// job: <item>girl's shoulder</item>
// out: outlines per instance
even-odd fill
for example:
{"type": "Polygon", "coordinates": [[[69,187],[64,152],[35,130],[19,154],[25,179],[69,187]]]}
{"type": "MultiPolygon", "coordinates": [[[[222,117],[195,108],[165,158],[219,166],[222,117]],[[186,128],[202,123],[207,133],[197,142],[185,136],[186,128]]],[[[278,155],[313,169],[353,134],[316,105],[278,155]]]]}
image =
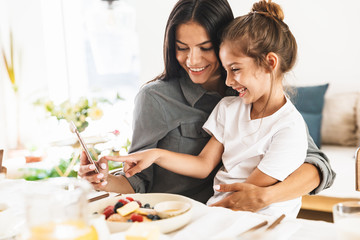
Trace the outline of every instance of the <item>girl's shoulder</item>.
{"type": "Polygon", "coordinates": [[[282,123],[289,125],[303,125],[304,122],[303,117],[301,114],[290,100],[290,99],[287,98],[287,102],[286,103],[282,108],[277,117],[279,120],[280,118],[282,123]]]}
{"type": "Polygon", "coordinates": [[[223,98],[222,98],[220,102],[219,101],[219,105],[225,107],[229,107],[233,106],[236,107],[243,106],[245,105],[240,97],[236,96],[227,96],[223,98]]]}

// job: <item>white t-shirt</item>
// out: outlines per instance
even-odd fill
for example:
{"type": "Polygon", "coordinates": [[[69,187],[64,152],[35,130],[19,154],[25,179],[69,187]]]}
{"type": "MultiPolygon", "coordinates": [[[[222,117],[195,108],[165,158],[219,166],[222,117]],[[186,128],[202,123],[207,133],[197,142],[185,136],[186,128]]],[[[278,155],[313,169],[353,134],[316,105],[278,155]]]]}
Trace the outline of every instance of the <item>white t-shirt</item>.
{"type": "MultiPolygon", "coordinates": [[[[250,120],[251,104],[244,104],[241,98],[237,97],[225,97],[216,106],[203,127],[207,132],[213,136],[224,145],[224,152],[222,156],[223,166],[219,170],[214,179],[214,184],[230,184],[238,182],[244,182],[251,173],[257,168],[264,173],[280,181],[282,181],[300,166],[304,163],[308,145],[306,128],[305,123],[302,117],[290,100],[286,99],[286,104],[273,114],[261,119],[250,120]]],[[[296,217],[301,205],[301,197],[293,200],[272,204],[258,212],[270,215],[279,215],[283,213],[290,217],[296,217]]],[[[230,193],[215,192],[214,196],[210,198],[207,204],[210,205],[222,199],[230,193]]]]}

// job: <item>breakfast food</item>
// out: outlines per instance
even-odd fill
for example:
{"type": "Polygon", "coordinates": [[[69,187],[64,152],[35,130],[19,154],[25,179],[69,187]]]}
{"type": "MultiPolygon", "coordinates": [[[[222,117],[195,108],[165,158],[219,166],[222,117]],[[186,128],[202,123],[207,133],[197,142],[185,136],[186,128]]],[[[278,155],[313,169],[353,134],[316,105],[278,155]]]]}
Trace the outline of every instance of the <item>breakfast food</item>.
{"type": "Polygon", "coordinates": [[[122,198],[117,201],[114,205],[110,205],[105,208],[102,213],[104,214],[107,221],[116,222],[146,222],[160,220],[161,218],[159,217],[154,209],[152,209],[148,203],[144,204],[143,207],[141,202],[130,197],[125,197],[127,198],[122,198]]]}
{"type": "Polygon", "coordinates": [[[131,201],[133,202],[130,202],[126,204],[121,207],[116,209],[116,212],[120,214],[122,216],[126,216],[131,213],[136,212],[134,211],[140,208],[139,204],[135,201],[131,201]]]}

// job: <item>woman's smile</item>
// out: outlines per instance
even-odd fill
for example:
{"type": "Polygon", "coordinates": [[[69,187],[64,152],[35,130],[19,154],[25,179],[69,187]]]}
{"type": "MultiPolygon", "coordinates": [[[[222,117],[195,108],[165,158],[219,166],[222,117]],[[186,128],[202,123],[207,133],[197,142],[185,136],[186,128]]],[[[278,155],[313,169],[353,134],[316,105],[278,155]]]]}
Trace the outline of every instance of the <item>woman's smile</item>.
{"type": "Polygon", "coordinates": [[[186,65],[187,67],[189,71],[188,70],[189,74],[200,75],[204,73],[205,71],[210,65],[207,65],[203,67],[192,67],[187,64],[186,65]]]}
{"type": "Polygon", "coordinates": [[[209,36],[206,30],[199,24],[195,22],[187,22],[189,23],[180,24],[176,30],[176,57],[181,67],[188,73],[190,78],[194,83],[202,85],[205,89],[210,90],[212,88],[217,89],[220,78],[219,72],[220,68],[220,64],[209,36]]]}

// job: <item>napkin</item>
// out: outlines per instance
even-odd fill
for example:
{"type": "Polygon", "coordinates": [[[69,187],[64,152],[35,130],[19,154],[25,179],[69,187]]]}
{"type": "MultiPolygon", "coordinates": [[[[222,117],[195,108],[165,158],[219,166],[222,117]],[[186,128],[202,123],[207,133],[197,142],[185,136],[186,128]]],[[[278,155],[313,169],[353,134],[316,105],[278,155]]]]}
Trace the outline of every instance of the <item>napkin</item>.
{"type": "MultiPolygon", "coordinates": [[[[175,240],[186,239],[205,239],[224,240],[237,239],[240,234],[257,225],[265,220],[269,222],[268,226],[277,218],[275,217],[243,211],[234,211],[226,208],[218,207],[210,207],[203,205],[197,205],[193,206],[194,212],[192,220],[187,226],[171,235],[174,235],[170,238],[175,240]]],[[[266,227],[255,231],[252,233],[245,236],[241,236],[241,239],[256,239],[257,235],[261,239],[272,239],[286,240],[299,229],[302,225],[292,221],[287,222],[285,218],[283,222],[274,229],[270,231],[265,231],[266,227]]]]}

